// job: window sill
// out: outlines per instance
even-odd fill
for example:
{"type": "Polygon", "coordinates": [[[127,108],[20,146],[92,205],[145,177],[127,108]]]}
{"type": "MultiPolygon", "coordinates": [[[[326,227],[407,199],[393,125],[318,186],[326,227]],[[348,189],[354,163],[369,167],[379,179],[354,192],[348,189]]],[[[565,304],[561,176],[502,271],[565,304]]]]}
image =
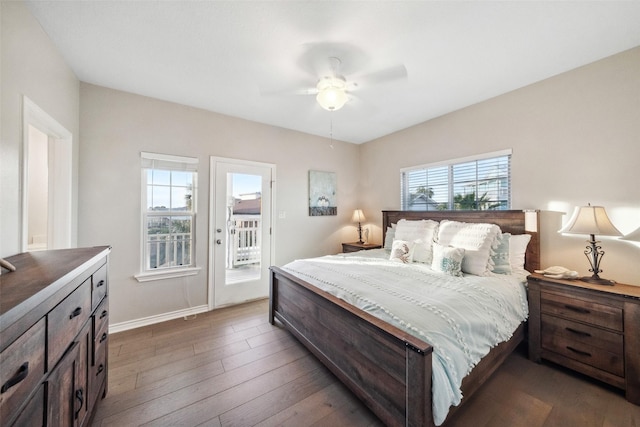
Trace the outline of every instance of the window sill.
{"type": "Polygon", "coordinates": [[[133,277],[139,282],[144,282],[167,279],[177,278],[181,277],[192,276],[198,274],[201,269],[200,267],[191,267],[187,268],[173,269],[162,270],[155,272],[147,272],[138,274],[133,277]]]}

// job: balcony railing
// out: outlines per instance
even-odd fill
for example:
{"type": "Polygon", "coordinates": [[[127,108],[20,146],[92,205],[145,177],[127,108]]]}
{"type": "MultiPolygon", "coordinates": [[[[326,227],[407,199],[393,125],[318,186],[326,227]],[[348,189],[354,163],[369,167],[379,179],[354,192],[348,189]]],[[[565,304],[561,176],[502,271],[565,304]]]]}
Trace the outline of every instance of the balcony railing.
{"type": "Polygon", "coordinates": [[[191,264],[191,233],[172,233],[170,234],[152,234],[148,236],[148,251],[149,255],[148,260],[149,264],[148,269],[167,268],[178,266],[186,266],[191,264]]]}
{"type": "Polygon", "coordinates": [[[233,215],[229,222],[229,233],[231,237],[228,239],[229,245],[228,252],[231,256],[227,258],[227,268],[233,268],[244,265],[259,263],[261,258],[261,217],[254,215],[233,215]]]}

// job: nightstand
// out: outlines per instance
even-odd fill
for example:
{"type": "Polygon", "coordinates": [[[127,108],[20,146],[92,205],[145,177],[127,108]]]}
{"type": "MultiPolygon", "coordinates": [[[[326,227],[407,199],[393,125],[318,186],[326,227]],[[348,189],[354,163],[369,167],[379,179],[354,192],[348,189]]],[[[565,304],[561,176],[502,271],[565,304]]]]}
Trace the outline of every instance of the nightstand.
{"type": "Polygon", "coordinates": [[[528,279],[529,311],[529,357],[532,361],[539,362],[544,359],[577,371],[624,390],[628,401],[640,406],[640,287],[621,284],[610,286],[596,285],[576,280],[564,280],[552,279],[534,273],[528,279]]]}
{"type": "Polygon", "coordinates": [[[343,253],[355,252],[358,251],[363,250],[378,249],[382,247],[380,244],[360,243],[356,242],[353,242],[349,243],[342,243],[343,251],[343,253]]]}

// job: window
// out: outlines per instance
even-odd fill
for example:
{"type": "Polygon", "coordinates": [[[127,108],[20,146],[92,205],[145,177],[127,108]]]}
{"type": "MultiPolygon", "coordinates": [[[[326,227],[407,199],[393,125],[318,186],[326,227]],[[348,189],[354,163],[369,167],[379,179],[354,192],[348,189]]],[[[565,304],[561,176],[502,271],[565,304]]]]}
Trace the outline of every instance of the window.
{"type": "Polygon", "coordinates": [[[198,159],[194,158],[142,152],[142,251],[141,274],[135,277],[140,281],[169,277],[176,277],[188,274],[195,274],[194,244],[196,209],[197,168],[198,159]]]}
{"type": "Polygon", "coordinates": [[[433,164],[401,169],[401,205],[403,210],[505,210],[510,209],[510,171],[511,149],[482,155],[433,164]]]}

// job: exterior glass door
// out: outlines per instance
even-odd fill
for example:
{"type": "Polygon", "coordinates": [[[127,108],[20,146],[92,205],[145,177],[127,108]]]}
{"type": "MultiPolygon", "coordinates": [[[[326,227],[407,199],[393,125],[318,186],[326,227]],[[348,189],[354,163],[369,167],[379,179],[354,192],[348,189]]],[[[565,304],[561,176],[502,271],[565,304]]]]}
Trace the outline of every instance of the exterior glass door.
{"type": "Polygon", "coordinates": [[[213,268],[213,306],[218,307],[260,298],[268,296],[268,292],[271,239],[271,188],[272,166],[239,161],[235,163],[230,159],[214,159],[212,161],[212,173],[215,183],[212,187],[213,191],[213,232],[212,236],[213,268]]]}

